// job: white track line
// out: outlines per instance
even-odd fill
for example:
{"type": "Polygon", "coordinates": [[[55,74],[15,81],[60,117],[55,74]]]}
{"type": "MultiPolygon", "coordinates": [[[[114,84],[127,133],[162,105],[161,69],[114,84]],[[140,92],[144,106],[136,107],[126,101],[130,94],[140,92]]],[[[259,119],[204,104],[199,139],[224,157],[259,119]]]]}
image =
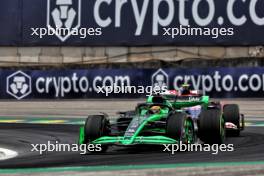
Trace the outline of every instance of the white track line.
{"type": "Polygon", "coordinates": [[[5,160],[13,158],[19,155],[18,154],[16,151],[15,151],[3,148],[0,148],[0,160],[5,160]]]}

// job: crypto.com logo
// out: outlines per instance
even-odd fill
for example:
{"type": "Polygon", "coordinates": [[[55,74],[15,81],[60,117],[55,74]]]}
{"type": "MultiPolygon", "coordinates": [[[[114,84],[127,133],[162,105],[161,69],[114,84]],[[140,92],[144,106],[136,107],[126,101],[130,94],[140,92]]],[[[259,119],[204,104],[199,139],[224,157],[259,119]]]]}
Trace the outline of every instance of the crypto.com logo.
{"type": "Polygon", "coordinates": [[[70,31],[65,34],[59,33],[56,32],[56,36],[63,42],[67,40],[72,34],[74,32],[73,29],[75,29],[75,30],[79,28],[81,24],[81,0],[76,1],[72,0],[47,0],[47,27],[52,30],[57,31],[57,29],[65,29],[65,31],[70,31]]]}
{"type": "Polygon", "coordinates": [[[18,71],[14,73],[7,77],[7,93],[19,100],[27,96],[31,93],[32,89],[31,88],[31,77],[25,73],[21,71],[18,71]]]}
{"type": "Polygon", "coordinates": [[[168,75],[164,70],[160,69],[159,70],[155,72],[152,76],[152,86],[155,87],[159,87],[161,88],[166,86],[167,88],[169,85],[169,77],[168,75]]]}

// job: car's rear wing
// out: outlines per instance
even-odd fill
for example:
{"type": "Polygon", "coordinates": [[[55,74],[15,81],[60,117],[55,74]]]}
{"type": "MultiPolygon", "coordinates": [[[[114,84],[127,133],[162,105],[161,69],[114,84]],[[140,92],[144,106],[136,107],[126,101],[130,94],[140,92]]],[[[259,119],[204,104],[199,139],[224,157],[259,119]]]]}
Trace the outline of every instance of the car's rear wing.
{"type": "Polygon", "coordinates": [[[190,94],[186,95],[182,95],[176,90],[167,90],[160,95],[167,100],[177,109],[179,109],[185,107],[190,107],[198,105],[204,105],[207,107],[209,103],[209,96],[203,96],[202,91],[198,90],[192,90],[191,89],[190,94]]]}
{"type": "Polygon", "coordinates": [[[171,100],[171,102],[174,107],[174,108],[179,109],[187,107],[197,106],[198,105],[202,105],[206,107],[208,106],[209,102],[209,96],[180,96],[175,99],[176,100],[171,100]]]}

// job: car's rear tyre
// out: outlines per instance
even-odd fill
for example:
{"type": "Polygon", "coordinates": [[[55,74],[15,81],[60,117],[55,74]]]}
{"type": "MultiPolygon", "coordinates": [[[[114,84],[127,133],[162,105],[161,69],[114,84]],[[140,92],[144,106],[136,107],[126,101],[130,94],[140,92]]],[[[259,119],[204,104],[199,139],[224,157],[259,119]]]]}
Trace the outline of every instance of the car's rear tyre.
{"type": "Polygon", "coordinates": [[[237,126],[238,129],[236,130],[232,130],[228,131],[227,135],[228,134],[230,136],[239,136],[240,134],[240,117],[239,106],[236,104],[228,104],[224,106],[223,111],[223,115],[225,122],[230,122],[237,126]]]}
{"type": "MultiPolygon", "coordinates": [[[[85,135],[85,139],[84,143],[88,144],[93,141],[103,136],[107,136],[108,135],[110,131],[109,127],[110,127],[108,119],[104,116],[106,115],[90,115],[92,116],[88,116],[88,117],[86,120],[84,128],[85,135]]],[[[108,146],[106,145],[101,145],[102,150],[100,151],[93,151],[96,152],[105,152],[108,148],[108,146]]]]}
{"type": "Polygon", "coordinates": [[[186,143],[184,144],[194,143],[195,141],[195,135],[193,122],[190,117],[189,119],[187,115],[187,114],[178,112],[168,116],[167,121],[166,130],[167,136],[176,140],[179,142],[186,143]]]}
{"type": "Polygon", "coordinates": [[[225,136],[225,128],[224,119],[222,118],[221,111],[217,109],[208,109],[210,110],[205,110],[201,112],[199,119],[198,126],[199,126],[198,129],[199,138],[205,143],[210,144],[221,144],[224,142],[225,136]]]}

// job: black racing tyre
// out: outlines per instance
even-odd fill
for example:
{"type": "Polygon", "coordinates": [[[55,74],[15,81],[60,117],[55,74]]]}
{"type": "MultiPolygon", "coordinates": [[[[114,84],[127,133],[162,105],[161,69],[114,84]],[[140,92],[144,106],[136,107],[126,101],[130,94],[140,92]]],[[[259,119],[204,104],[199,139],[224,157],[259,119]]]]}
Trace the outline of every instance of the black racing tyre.
{"type": "Polygon", "coordinates": [[[223,111],[223,115],[225,122],[230,122],[237,126],[238,129],[236,130],[228,131],[228,135],[235,136],[239,136],[240,134],[240,117],[239,106],[236,104],[228,104],[224,106],[223,111]]]}
{"type": "Polygon", "coordinates": [[[207,110],[203,110],[200,115],[198,123],[198,131],[199,137],[204,143],[209,144],[221,144],[224,142],[225,136],[225,128],[224,119],[222,118],[221,111],[217,109],[211,109],[207,110]]]}
{"type": "MultiPolygon", "coordinates": [[[[110,132],[110,127],[108,119],[103,115],[90,115],[86,120],[84,128],[85,134],[85,143],[87,143],[87,144],[92,141],[95,140],[100,137],[108,135],[110,132]]],[[[101,145],[102,150],[101,151],[101,152],[105,152],[107,150],[108,146],[106,145],[101,145]]]]}
{"type": "Polygon", "coordinates": [[[193,122],[190,117],[189,119],[187,115],[188,114],[177,112],[176,113],[169,115],[167,119],[166,132],[168,137],[172,138],[178,141],[178,142],[182,141],[181,142],[186,144],[189,143],[194,143],[195,141],[195,135],[193,122]]]}

